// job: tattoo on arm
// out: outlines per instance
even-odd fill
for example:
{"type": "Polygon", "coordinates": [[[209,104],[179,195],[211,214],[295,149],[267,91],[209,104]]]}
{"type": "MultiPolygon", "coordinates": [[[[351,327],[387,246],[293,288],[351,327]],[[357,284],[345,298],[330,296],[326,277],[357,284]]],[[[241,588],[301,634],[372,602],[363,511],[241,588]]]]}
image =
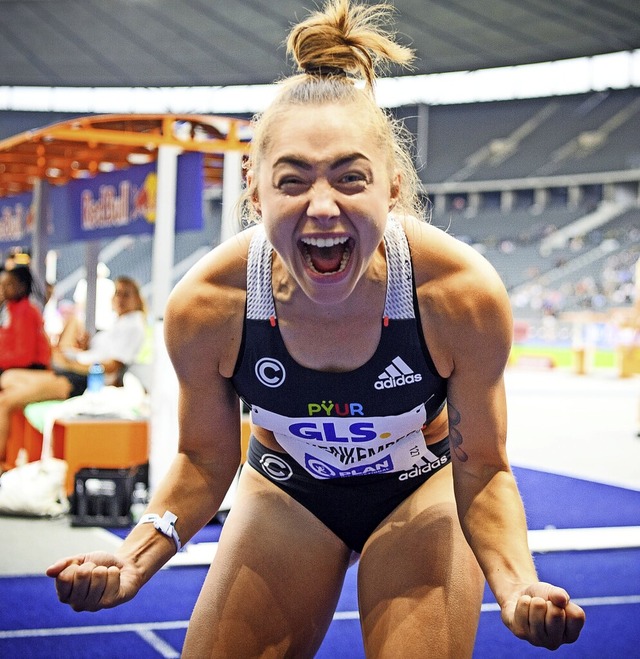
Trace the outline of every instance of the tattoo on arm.
{"type": "Polygon", "coordinates": [[[461,446],[463,442],[463,438],[457,426],[460,422],[461,416],[458,410],[448,403],[449,427],[449,432],[450,446],[452,451],[458,460],[465,463],[468,459],[468,456],[461,446]]]}

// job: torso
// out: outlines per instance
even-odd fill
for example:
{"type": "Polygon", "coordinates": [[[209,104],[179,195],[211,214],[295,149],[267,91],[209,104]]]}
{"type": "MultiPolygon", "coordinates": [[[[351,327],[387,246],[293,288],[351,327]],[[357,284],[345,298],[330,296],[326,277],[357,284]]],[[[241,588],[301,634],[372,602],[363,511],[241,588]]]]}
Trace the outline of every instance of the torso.
{"type": "Polygon", "coordinates": [[[387,270],[380,279],[379,305],[368,303],[354,333],[354,322],[334,323],[330,318],[319,321],[277,316],[273,290],[277,299],[281,287],[272,284],[272,250],[260,232],[250,251],[247,286],[248,302],[244,339],[233,378],[235,389],[251,408],[255,434],[262,443],[275,450],[285,450],[317,478],[348,476],[402,470],[432,459],[427,446],[447,435],[445,403],[446,382],[438,373],[422,336],[420,318],[416,318],[411,260],[404,232],[398,224],[391,221],[385,237],[387,270]],[[306,333],[299,328],[307,322],[306,333]]]}

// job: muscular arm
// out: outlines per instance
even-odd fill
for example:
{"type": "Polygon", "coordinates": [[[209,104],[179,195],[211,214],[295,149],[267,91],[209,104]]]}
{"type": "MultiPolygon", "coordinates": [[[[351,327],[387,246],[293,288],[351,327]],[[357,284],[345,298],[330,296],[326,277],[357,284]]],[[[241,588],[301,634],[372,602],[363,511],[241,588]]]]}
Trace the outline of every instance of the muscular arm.
{"type": "MultiPolygon", "coordinates": [[[[219,352],[224,344],[224,333],[218,333],[209,323],[193,320],[195,305],[211,305],[213,300],[192,300],[178,289],[170,302],[166,318],[166,337],[167,347],[179,380],[178,418],[180,431],[178,453],[168,473],[149,503],[148,511],[161,515],[168,509],[177,516],[176,528],[183,544],[211,519],[218,509],[240,464],[240,421],[239,402],[228,380],[220,374],[219,352]]],[[[147,554],[149,546],[137,543],[130,546],[123,546],[118,553],[134,558],[144,572],[155,572],[158,561],[161,565],[167,558],[165,550],[158,552],[157,561],[147,554]]],[[[154,544],[161,544],[173,552],[172,541],[157,533],[151,525],[144,525],[133,532],[129,538],[148,536],[152,531],[154,544]]]]}
{"type": "Polygon", "coordinates": [[[477,314],[488,318],[487,327],[463,328],[458,333],[453,369],[449,379],[448,398],[450,437],[456,499],[463,530],[499,603],[503,605],[517,584],[537,582],[537,576],[528,546],[526,522],[523,506],[506,456],[507,409],[502,371],[506,362],[510,337],[509,314],[500,305],[489,299],[479,303],[489,308],[477,314]]]}
{"type": "Polygon", "coordinates": [[[440,253],[449,254],[424,269],[418,276],[425,283],[419,289],[425,334],[433,349],[435,362],[441,374],[448,377],[448,401],[450,440],[456,500],[462,529],[501,608],[503,622],[518,636],[536,645],[555,648],[564,643],[575,641],[584,622],[584,614],[580,608],[570,603],[566,590],[539,582],[528,545],[526,521],[522,502],[508,461],[506,449],[507,413],[503,374],[511,346],[512,320],[509,302],[505,289],[492,267],[468,248],[452,242],[450,238],[433,235],[430,240],[439,244],[440,253]]]}
{"type": "MultiPolygon", "coordinates": [[[[237,244],[232,251],[224,246],[190,272],[172,293],[165,316],[166,345],[179,381],[179,450],[170,469],[150,501],[147,511],[162,516],[168,509],[178,517],[175,526],[183,545],[216,513],[232,481],[240,462],[240,405],[228,379],[232,371],[240,340],[245,296],[242,284],[244,272],[242,259],[237,259],[237,244]]],[[[159,532],[150,523],[135,527],[113,556],[97,553],[63,559],[48,569],[47,575],[55,577],[59,598],[77,610],[94,610],[110,607],[129,600],[175,552],[173,540],[159,532]]]]}

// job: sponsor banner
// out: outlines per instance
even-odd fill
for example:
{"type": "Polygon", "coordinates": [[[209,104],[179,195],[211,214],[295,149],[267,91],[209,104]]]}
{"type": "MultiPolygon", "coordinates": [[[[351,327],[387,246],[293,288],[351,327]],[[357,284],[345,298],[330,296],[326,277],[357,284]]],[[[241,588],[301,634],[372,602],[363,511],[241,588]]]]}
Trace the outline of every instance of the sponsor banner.
{"type": "MultiPolygon", "coordinates": [[[[0,199],[0,251],[12,247],[21,247],[27,249],[31,248],[35,223],[35,211],[32,193],[26,193],[13,197],[0,199]]],[[[48,236],[48,244],[53,247],[69,241],[68,208],[67,195],[65,187],[49,187],[46,192],[46,221],[48,236]]]]}
{"type": "MultiPolygon", "coordinates": [[[[47,224],[49,246],[55,246],[74,241],[85,241],[131,234],[149,234],[153,232],[156,213],[156,198],[157,176],[155,163],[133,166],[126,170],[99,174],[90,179],[75,180],[61,187],[48,186],[47,195],[47,224]]],[[[202,153],[186,153],[178,157],[175,233],[202,229],[203,157],[202,153]]],[[[32,193],[0,199],[0,249],[16,246],[31,247],[34,218],[32,193]]]]}
{"type": "MultiPolygon", "coordinates": [[[[157,181],[156,164],[133,166],[126,170],[100,174],[91,179],[71,181],[67,187],[70,240],[91,240],[127,235],[148,234],[153,232],[156,215],[157,181]]],[[[202,211],[202,192],[203,188],[202,153],[189,153],[179,156],[178,161],[175,232],[201,229],[203,224],[202,211]]]]}
{"type": "Polygon", "coordinates": [[[32,196],[30,193],[0,199],[0,248],[5,248],[13,246],[21,246],[26,247],[30,246],[32,237],[32,214],[31,210],[32,196]]]}

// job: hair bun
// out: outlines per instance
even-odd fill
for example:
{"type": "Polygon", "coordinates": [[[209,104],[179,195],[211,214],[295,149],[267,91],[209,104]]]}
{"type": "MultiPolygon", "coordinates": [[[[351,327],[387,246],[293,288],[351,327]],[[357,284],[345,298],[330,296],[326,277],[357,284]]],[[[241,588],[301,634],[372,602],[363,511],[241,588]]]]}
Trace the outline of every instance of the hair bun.
{"type": "Polygon", "coordinates": [[[300,70],[305,73],[324,77],[353,75],[364,79],[373,88],[377,66],[392,64],[409,65],[414,56],[412,50],[395,42],[392,35],[384,27],[390,20],[394,7],[388,4],[376,4],[352,3],[348,0],[327,0],[321,11],[316,11],[292,29],[287,40],[287,50],[292,55],[300,70]]]}

